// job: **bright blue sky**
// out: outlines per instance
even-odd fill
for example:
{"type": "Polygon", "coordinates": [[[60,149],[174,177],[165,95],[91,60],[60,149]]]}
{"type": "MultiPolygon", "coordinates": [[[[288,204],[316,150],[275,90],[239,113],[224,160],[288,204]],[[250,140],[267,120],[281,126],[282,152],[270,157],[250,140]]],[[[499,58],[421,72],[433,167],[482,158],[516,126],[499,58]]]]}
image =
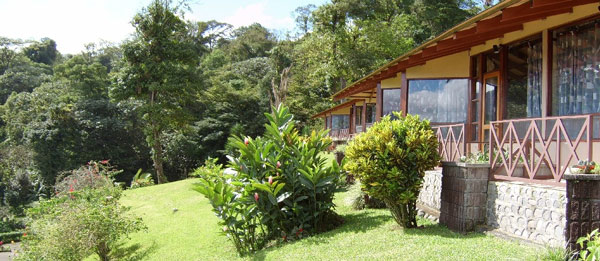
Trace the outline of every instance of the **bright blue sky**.
{"type": "MultiPolygon", "coordinates": [[[[0,0],[0,36],[14,38],[38,40],[43,37],[53,38],[57,43],[57,47],[61,53],[77,53],[82,50],[85,43],[97,42],[101,39],[112,42],[119,42],[125,39],[133,32],[133,28],[130,24],[131,18],[151,1],[149,0],[0,0]]],[[[237,27],[251,24],[257,22],[270,29],[280,31],[291,30],[295,27],[292,13],[297,7],[309,4],[321,5],[329,0],[192,0],[188,2],[193,11],[186,14],[186,19],[197,21],[215,20],[229,23],[237,27]]]]}

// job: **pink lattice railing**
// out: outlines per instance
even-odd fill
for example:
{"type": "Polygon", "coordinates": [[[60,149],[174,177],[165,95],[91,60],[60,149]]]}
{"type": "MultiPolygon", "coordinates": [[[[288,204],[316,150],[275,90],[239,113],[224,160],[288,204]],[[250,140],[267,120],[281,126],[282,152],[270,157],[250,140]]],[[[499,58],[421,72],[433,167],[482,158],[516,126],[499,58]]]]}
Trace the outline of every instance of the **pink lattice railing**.
{"type": "Polygon", "coordinates": [[[489,141],[489,153],[491,169],[490,175],[492,179],[501,180],[514,180],[544,184],[564,186],[561,182],[564,173],[568,171],[571,166],[582,160],[593,160],[593,145],[594,131],[594,118],[598,115],[579,115],[570,116],[509,120],[491,122],[489,141]]]}
{"type": "Polygon", "coordinates": [[[334,129],[329,132],[330,137],[335,140],[346,140],[350,138],[349,129],[334,129]]]}
{"type": "Polygon", "coordinates": [[[438,151],[443,161],[458,161],[461,157],[465,155],[466,150],[465,135],[465,124],[454,124],[450,125],[442,125],[432,126],[432,128],[435,132],[439,143],[438,151]]]}

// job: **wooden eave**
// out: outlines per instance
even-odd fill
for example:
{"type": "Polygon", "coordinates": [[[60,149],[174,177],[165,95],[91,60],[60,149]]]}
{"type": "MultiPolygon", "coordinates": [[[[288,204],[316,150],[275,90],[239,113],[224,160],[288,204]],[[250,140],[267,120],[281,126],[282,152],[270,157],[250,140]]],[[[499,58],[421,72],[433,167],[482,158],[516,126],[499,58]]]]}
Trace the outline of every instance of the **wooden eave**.
{"type": "Polygon", "coordinates": [[[457,25],[438,36],[388,63],[366,76],[331,96],[336,101],[354,94],[375,88],[378,82],[384,79],[392,77],[398,73],[403,72],[408,68],[424,64],[430,60],[468,50],[472,47],[482,44],[489,40],[502,37],[507,33],[523,29],[523,23],[543,19],[549,16],[572,12],[574,6],[595,3],[599,0],[506,0],[494,6],[457,25]]]}
{"type": "Polygon", "coordinates": [[[311,119],[322,117],[325,117],[327,113],[333,112],[337,110],[342,109],[348,107],[350,107],[361,100],[354,99],[352,100],[351,100],[335,106],[331,108],[318,113],[312,116],[311,115],[311,119]]]}

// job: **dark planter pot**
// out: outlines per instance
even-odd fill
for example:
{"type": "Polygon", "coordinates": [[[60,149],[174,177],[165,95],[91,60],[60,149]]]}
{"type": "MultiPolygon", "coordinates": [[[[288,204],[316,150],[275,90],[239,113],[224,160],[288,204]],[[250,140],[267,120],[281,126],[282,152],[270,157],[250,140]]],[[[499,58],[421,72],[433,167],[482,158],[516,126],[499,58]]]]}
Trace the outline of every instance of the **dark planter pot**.
{"type": "Polygon", "coordinates": [[[579,250],[579,246],[576,242],[578,238],[585,236],[594,230],[600,228],[600,175],[594,174],[564,174],[563,178],[567,184],[567,201],[566,218],[567,220],[565,238],[569,249],[574,250],[579,250]]]}
{"type": "Polygon", "coordinates": [[[487,189],[490,165],[488,164],[476,164],[452,162],[442,162],[442,185],[441,196],[440,223],[445,225],[452,230],[457,232],[464,233],[475,230],[475,227],[484,223],[485,219],[487,198],[487,189]]]}

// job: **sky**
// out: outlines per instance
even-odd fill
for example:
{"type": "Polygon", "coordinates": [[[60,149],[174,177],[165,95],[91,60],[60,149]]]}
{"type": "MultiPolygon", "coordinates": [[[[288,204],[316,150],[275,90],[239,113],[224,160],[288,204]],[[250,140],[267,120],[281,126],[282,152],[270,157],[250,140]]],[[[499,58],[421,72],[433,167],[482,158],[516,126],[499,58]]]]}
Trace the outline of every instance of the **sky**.
{"type": "MultiPolygon", "coordinates": [[[[56,41],[58,50],[64,54],[75,54],[83,50],[86,43],[97,42],[101,40],[118,43],[130,36],[135,31],[130,23],[133,16],[152,0],[0,0],[0,36],[28,40],[38,40],[44,37],[50,38],[56,41]]],[[[202,21],[215,20],[231,24],[235,27],[248,25],[257,22],[270,29],[280,32],[288,30],[293,30],[295,25],[293,12],[297,7],[312,4],[319,6],[329,0],[190,0],[188,3],[192,11],[186,13],[185,19],[195,21],[202,21]]]]}

